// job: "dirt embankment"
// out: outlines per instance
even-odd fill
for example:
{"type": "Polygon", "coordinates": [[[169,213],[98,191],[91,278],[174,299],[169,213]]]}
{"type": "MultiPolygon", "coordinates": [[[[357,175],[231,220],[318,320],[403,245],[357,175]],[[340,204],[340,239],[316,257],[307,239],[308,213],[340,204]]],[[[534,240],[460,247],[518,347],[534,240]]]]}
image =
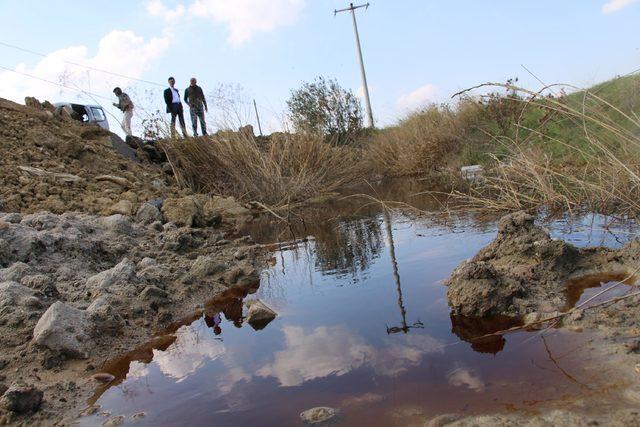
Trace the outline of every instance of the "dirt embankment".
{"type": "Polygon", "coordinates": [[[122,200],[130,201],[133,213],[143,201],[186,194],[175,186],[173,178],[165,173],[162,168],[144,161],[148,156],[143,150],[138,150],[138,156],[142,161],[133,161],[113,150],[113,140],[120,138],[96,126],[89,126],[63,115],[58,115],[50,108],[33,108],[0,99],[0,211],[33,213],[43,211],[58,213],[77,211],[105,215],[124,208],[113,206],[122,200]]]}
{"type": "Polygon", "coordinates": [[[68,424],[85,405],[98,381],[109,380],[99,371],[105,361],[136,346],[184,316],[192,316],[205,301],[234,286],[254,287],[258,285],[264,258],[262,248],[246,237],[231,238],[241,223],[251,220],[251,211],[232,199],[191,194],[177,187],[167,167],[147,162],[143,152],[137,162],[122,156],[112,148],[111,134],[57,115],[47,108],[29,108],[0,99],[0,337],[0,424],[68,424]]]}
{"type": "Polygon", "coordinates": [[[427,426],[518,425],[640,425],[640,328],[640,299],[636,283],[637,274],[640,268],[640,241],[634,240],[618,250],[603,248],[577,248],[565,242],[551,239],[547,231],[535,224],[533,216],[520,212],[501,218],[496,239],[475,256],[458,267],[448,281],[448,296],[453,315],[477,322],[487,319],[503,316],[520,318],[524,328],[538,330],[551,326],[565,328],[575,332],[589,332],[595,336],[587,357],[601,360],[619,372],[624,384],[619,391],[618,406],[610,411],[590,411],[588,405],[576,412],[556,411],[536,417],[514,414],[466,417],[453,414],[435,418],[427,426]],[[598,303],[575,307],[582,289],[611,281],[631,286],[622,294],[604,293],[598,303]],[[575,285],[582,286],[576,292],[575,285]]]}
{"type": "Polygon", "coordinates": [[[620,250],[601,248],[578,248],[563,241],[551,239],[548,232],[541,227],[534,224],[534,217],[522,212],[504,217],[500,220],[496,239],[472,258],[459,266],[448,280],[448,298],[454,314],[475,317],[506,315],[511,316],[523,316],[534,312],[549,313],[563,311],[571,298],[567,285],[570,280],[604,272],[615,276],[629,276],[638,270],[640,257],[640,242],[633,241],[620,250]]]}

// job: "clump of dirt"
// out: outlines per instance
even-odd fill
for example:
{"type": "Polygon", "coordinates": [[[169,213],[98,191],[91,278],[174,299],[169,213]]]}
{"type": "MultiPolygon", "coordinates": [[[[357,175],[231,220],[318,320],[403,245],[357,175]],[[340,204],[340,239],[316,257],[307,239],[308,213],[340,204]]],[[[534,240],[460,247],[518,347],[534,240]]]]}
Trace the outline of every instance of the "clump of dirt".
{"type": "Polygon", "coordinates": [[[581,249],[562,241],[552,239],[547,231],[534,223],[534,216],[521,212],[506,216],[500,220],[496,239],[470,260],[463,263],[455,270],[447,282],[449,303],[455,315],[478,317],[505,315],[510,316],[521,316],[534,312],[546,313],[560,311],[566,306],[568,297],[566,283],[570,279],[600,272],[615,272],[625,275],[637,268],[634,264],[640,254],[640,245],[634,241],[618,251],[605,248],[591,248],[581,249]]]}
{"type": "Polygon", "coordinates": [[[43,107],[37,102],[31,102],[29,107],[0,98],[0,183],[0,211],[30,213],[44,211],[58,213],[74,211],[96,214],[109,214],[112,206],[124,198],[132,202],[134,211],[142,203],[148,200],[178,195],[182,192],[175,185],[173,177],[164,172],[162,167],[143,160],[149,157],[142,150],[138,150],[141,161],[133,161],[113,150],[113,141],[117,136],[94,125],[87,125],[72,119],[67,115],[56,114],[52,108],[43,107]]]}

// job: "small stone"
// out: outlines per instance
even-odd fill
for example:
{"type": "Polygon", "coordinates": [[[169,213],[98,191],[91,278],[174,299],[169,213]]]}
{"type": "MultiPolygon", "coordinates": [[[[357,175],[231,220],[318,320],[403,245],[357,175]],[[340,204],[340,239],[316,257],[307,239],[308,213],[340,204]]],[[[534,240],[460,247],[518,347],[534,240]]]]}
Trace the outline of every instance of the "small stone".
{"type": "Polygon", "coordinates": [[[90,338],[89,333],[91,326],[90,327],[89,315],[85,312],[59,301],[49,307],[39,320],[33,331],[33,338],[36,343],[53,351],[73,357],[87,358],[90,346],[90,338]]]}
{"type": "Polygon", "coordinates": [[[34,412],[40,408],[43,398],[43,392],[30,385],[28,385],[21,383],[16,383],[7,389],[0,399],[0,407],[9,411],[21,414],[21,413],[34,412]]]}
{"type": "Polygon", "coordinates": [[[162,212],[166,220],[174,223],[179,226],[194,227],[199,227],[204,225],[203,215],[203,211],[202,207],[195,197],[189,196],[181,198],[169,198],[164,201],[162,209],[162,212]]]}
{"type": "Polygon", "coordinates": [[[140,412],[135,414],[130,417],[135,420],[139,420],[144,418],[146,417],[146,413],[144,412],[140,412]]]}
{"type": "Polygon", "coordinates": [[[165,300],[168,296],[167,292],[155,286],[151,285],[145,288],[140,295],[140,298],[144,300],[165,300]]]}
{"type": "Polygon", "coordinates": [[[136,214],[136,221],[146,225],[151,224],[157,221],[162,221],[162,215],[158,208],[148,203],[143,203],[138,210],[136,214]]]}
{"type": "Polygon", "coordinates": [[[300,418],[304,423],[313,425],[314,424],[318,424],[326,422],[332,419],[337,415],[337,411],[333,408],[329,407],[317,407],[305,411],[300,414],[300,418]]]}
{"type": "Polygon", "coordinates": [[[267,306],[260,300],[255,300],[247,303],[249,310],[247,316],[247,322],[251,325],[254,330],[260,330],[264,328],[272,321],[277,317],[277,313],[273,310],[267,306]]]}
{"type": "Polygon", "coordinates": [[[131,183],[125,178],[117,176],[109,175],[101,175],[94,178],[98,181],[106,181],[114,183],[123,187],[127,188],[131,186],[131,183]]]}
{"type": "Polygon", "coordinates": [[[126,216],[131,216],[133,209],[133,205],[131,201],[124,199],[113,205],[109,208],[109,214],[113,215],[120,214],[126,216]]]}
{"type": "Polygon", "coordinates": [[[103,427],[114,427],[119,426],[123,424],[125,420],[125,416],[121,415],[110,418],[103,423],[102,424],[103,427]]]}
{"type": "Polygon", "coordinates": [[[442,414],[428,421],[425,425],[425,427],[443,427],[449,424],[453,423],[457,421],[461,418],[461,415],[455,414],[442,414]]]}
{"type": "Polygon", "coordinates": [[[96,381],[104,383],[108,383],[112,382],[115,378],[115,376],[111,374],[107,373],[98,373],[93,375],[92,374],[91,378],[96,381]]]}

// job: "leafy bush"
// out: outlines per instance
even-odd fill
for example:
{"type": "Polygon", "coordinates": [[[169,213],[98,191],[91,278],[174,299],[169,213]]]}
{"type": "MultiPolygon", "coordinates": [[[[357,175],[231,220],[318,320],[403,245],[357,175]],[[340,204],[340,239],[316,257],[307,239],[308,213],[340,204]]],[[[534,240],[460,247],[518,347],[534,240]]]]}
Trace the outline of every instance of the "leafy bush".
{"type": "Polygon", "coordinates": [[[346,136],[357,133],[362,129],[363,116],[360,101],[352,91],[342,88],[335,80],[319,77],[313,82],[305,82],[301,88],[293,91],[287,103],[289,111],[289,117],[296,132],[311,133],[328,136],[337,136],[339,141],[343,143],[347,140],[346,136]]]}

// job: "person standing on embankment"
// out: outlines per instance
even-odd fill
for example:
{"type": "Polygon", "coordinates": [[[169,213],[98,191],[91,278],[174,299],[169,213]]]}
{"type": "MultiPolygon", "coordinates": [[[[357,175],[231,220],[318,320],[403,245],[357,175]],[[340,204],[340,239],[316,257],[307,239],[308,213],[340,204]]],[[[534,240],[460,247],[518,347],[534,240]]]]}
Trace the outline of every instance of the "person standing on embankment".
{"type": "Polygon", "coordinates": [[[164,99],[167,107],[166,112],[171,114],[171,136],[175,138],[176,132],[175,126],[176,120],[176,116],[179,120],[183,135],[185,138],[188,136],[185,123],[182,104],[179,91],[174,87],[175,83],[174,77],[169,77],[168,82],[170,87],[164,90],[164,99]]]}
{"type": "Polygon", "coordinates": [[[113,92],[118,98],[119,103],[114,103],[112,104],[123,112],[123,120],[121,124],[122,128],[126,134],[126,135],[131,136],[132,134],[131,127],[131,123],[133,115],[134,105],[129,96],[125,93],[119,87],[115,87],[113,92]]]}
{"type": "Polygon", "coordinates": [[[208,112],[208,108],[202,88],[197,85],[197,81],[195,77],[190,79],[190,86],[186,89],[184,95],[184,101],[189,105],[191,122],[194,136],[198,136],[197,127],[197,122],[199,118],[202,131],[202,135],[206,137],[207,133],[205,118],[205,112],[208,112]]]}

